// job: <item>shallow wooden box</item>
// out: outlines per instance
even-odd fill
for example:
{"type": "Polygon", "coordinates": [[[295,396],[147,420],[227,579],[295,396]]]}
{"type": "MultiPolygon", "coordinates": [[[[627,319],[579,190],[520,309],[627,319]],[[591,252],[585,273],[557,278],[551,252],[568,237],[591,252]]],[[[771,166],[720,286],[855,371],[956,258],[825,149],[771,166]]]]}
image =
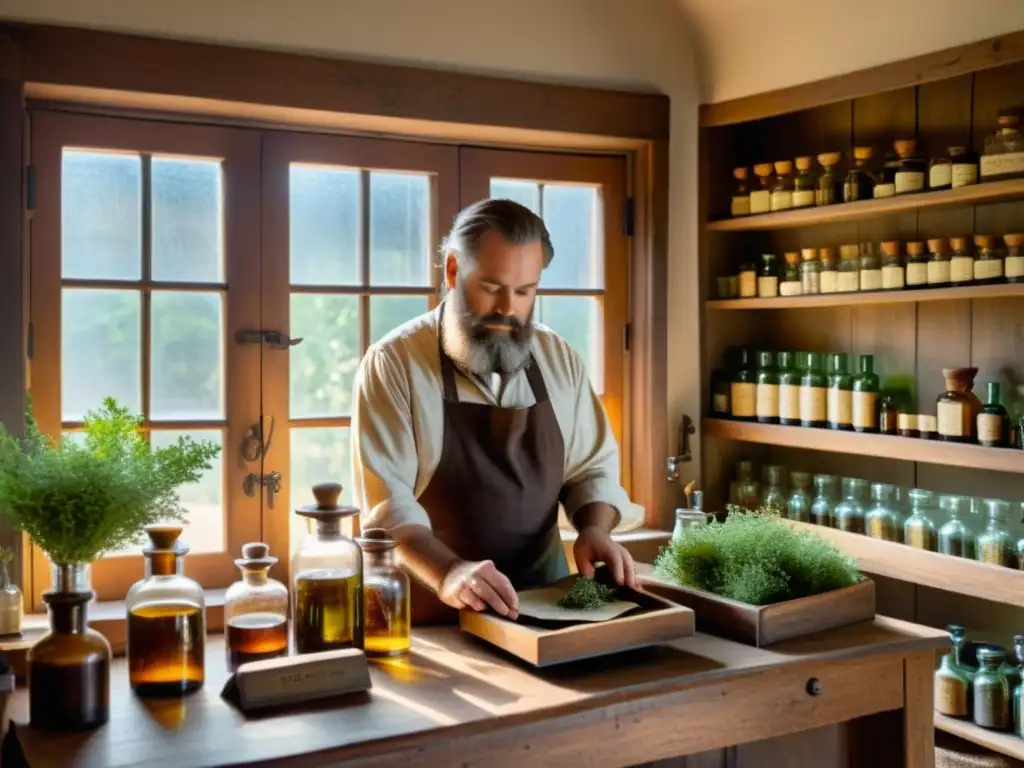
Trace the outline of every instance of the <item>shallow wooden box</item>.
{"type": "Polygon", "coordinates": [[[867,578],[850,587],[805,598],[764,606],[757,606],[733,600],[695,589],[684,587],[659,578],[651,573],[639,575],[644,590],[695,610],[698,631],[758,647],[762,647],[786,640],[873,619],[875,615],[875,583],[867,578]]]}
{"type": "Polygon", "coordinates": [[[461,629],[537,667],[541,667],[602,656],[671,641],[694,635],[694,611],[669,600],[647,592],[621,588],[616,597],[640,604],[640,609],[608,621],[567,625],[550,624],[523,617],[513,622],[492,613],[482,613],[466,610],[460,611],[460,625],[461,629]]]}

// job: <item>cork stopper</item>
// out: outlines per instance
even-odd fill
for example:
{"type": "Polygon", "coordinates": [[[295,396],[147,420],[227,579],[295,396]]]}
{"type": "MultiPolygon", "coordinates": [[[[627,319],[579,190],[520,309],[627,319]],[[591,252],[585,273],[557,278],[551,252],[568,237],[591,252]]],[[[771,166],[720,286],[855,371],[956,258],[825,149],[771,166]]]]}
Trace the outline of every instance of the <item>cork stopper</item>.
{"type": "Polygon", "coordinates": [[[177,550],[179,546],[178,540],[183,531],[183,526],[167,524],[169,525],[154,525],[148,526],[144,529],[150,540],[149,548],[153,550],[177,550]]]}
{"type": "Polygon", "coordinates": [[[819,248],[819,259],[824,264],[835,265],[836,257],[835,249],[831,246],[827,246],[819,248]]]}
{"type": "Polygon", "coordinates": [[[388,530],[381,528],[370,528],[363,532],[362,536],[356,539],[361,549],[366,552],[374,552],[390,550],[397,546],[397,541],[393,538],[388,530]]]}
{"type": "Polygon", "coordinates": [[[974,243],[978,248],[991,249],[995,248],[997,244],[997,237],[990,235],[974,235],[974,243]]]}
{"type": "Polygon", "coordinates": [[[762,163],[754,165],[754,171],[757,176],[763,178],[769,177],[773,171],[773,165],[770,163],[762,163]]]}
{"type": "Polygon", "coordinates": [[[1008,234],[1003,237],[1005,244],[1009,247],[1016,248],[1024,245],[1024,234],[1008,234]]]}
{"type": "Polygon", "coordinates": [[[918,428],[917,414],[901,413],[897,417],[897,427],[899,431],[917,430],[918,428]]]}
{"type": "Polygon", "coordinates": [[[734,169],[733,170],[733,175],[735,179],[740,180],[746,180],[748,176],[748,169],[745,167],[739,167],[734,169]]]}
{"type": "Polygon", "coordinates": [[[958,392],[968,392],[972,390],[975,378],[978,372],[978,368],[972,367],[964,367],[960,368],[946,368],[942,369],[942,374],[948,390],[958,392]]]}
{"type": "Polygon", "coordinates": [[[242,547],[242,557],[234,561],[235,565],[241,569],[252,570],[262,569],[264,568],[268,569],[277,563],[278,559],[269,555],[269,546],[261,542],[246,543],[242,547]]]}
{"type": "Polygon", "coordinates": [[[905,159],[913,154],[916,149],[916,139],[904,139],[894,141],[894,148],[897,154],[903,159],[905,159]]]}
{"type": "Polygon", "coordinates": [[[818,161],[823,167],[828,168],[833,167],[839,163],[841,158],[841,154],[837,152],[820,153],[817,157],[818,161]]]}
{"type": "Polygon", "coordinates": [[[341,518],[358,514],[359,510],[355,507],[337,504],[343,489],[341,484],[330,482],[313,485],[312,492],[316,503],[311,505],[304,505],[295,510],[298,515],[316,520],[320,524],[337,524],[341,518]]]}
{"type": "Polygon", "coordinates": [[[774,168],[777,174],[782,175],[787,175],[791,173],[793,168],[793,161],[785,160],[774,162],[774,168]]]}
{"type": "Polygon", "coordinates": [[[802,260],[806,262],[811,262],[817,260],[818,256],[817,249],[813,248],[803,248],[800,253],[802,260]]]}
{"type": "Polygon", "coordinates": [[[958,251],[965,250],[967,246],[967,238],[963,237],[953,237],[955,238],[950,238],[949,243],[951,250],[958,251]]]}
{"type": "Polygon", "coordinates": [[[906,244],[906,250],[909,255],[918,256],[923,255],[925,251],[925,244],[920,241],[911,241],[906,244]]]}
{"type": "Polygon", "coordinates": [[[853,151],[854,159],[858,161],[866,161],[871,159],[873,152],[872,147],[855,147],[853,151]]]}
{"type": "Polygon", "coordinates": [[[1017,126],[1020,121],[1020,116],[1016,108],[1012,109],[1006,109],[1001,111],[997,119],[997,124],[1002,128],[1012,128],[1017,126]]]}
{"type": "Polygon", "coordinates": [[[785,252],[784,257],[786,264],[790,266],[798,266],[800,259],[800,253],[795,251],[791,252],[785,252]]]}
{"type": "Polygon", "coordinates": [[[945,240],[940,238],[930,239],[927,242],[928,251],[935,254],[941,254],[946,252],[947,248],[947,244],[945,240]]]}
{"type": "Polygon", "coordinates": [[[900,254],[900,241],[883,241],[881,244],[881,250],[884,255],[891,257],[898,257],[900,254]]]}
{"type": "Polygon", "coordinates": [[[803,171],[809,170],[812,164],[813,160],[810,156],[803,156],[795,158],[795,165],[798,170],[803,171]]]}
{"type": "Polygon", "coordinates": [[[840,259],[854,259],[859,258],[859,246],[855,244],[845,244],[839,246],[840,259]]]}

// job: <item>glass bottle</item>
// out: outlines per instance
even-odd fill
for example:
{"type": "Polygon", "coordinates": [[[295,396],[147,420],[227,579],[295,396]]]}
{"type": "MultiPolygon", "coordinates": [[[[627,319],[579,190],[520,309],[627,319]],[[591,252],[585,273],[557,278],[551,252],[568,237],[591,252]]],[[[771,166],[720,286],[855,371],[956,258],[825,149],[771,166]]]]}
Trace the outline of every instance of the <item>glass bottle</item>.
{"type": "Polygon", "coordinates": [[[895,140],[894,147],[900,160],[899,165],[895,172],[895,194],[900,195],[920,192],[925,189],[925,170],[921,161],[916,155],[917,143],[915,139],[895,140]]]}
{"type": "MultiPolygon", "coordinates": [[[[927,287],[948,287],[951,280],[951,271],[950,258],[945,240],[940,238],[927,240],[930,256],[927,266],[927,287]]],[[[909,280],[909,269],[908,271],[908,282],[909,280]]]]}
{"type": "Polygon", "coordinates": [[[127,614],[127,651],[130,686],[141,696],[170,696],[184,694],[201,688],[204,682],[205,638],[205,600],[202,588],[196,581],[184,575],[183,560],[189,549],[178,539],[184,529],[179,524],[146,527],[150,542],[142,549],[145,560],[145,577],[130,588],[125,599],[127,614]]]}
{"type": "Polygon", "coordinates": [[[801,374],[794,365],[794,355],[791,351],[778,352],[779,408],[779,423],[788,426],[800,426],[800,396],[801,374]]]}
{"type": "Polygon", "coordinates": [[[820,474],[814,474],[813,479],[815,490],[815,495],[810,508],[810,519],[812,523],[828,527],[835,527],[836,478],[830,475],[820,474]]]}
{"type": "Polygon", "coordinates": [[[882,262],[875,244],[871,242],[860,243],[859,258],[859,291],[870,291],[881,290],[883,286],[882,262]]]}
{"type": "Polygon", "coordinates": [[[758,179],[758,183],[750,192],[750,214],[756,214],[769,213],[772,209],[771,203],[772,193],[771,177],[773,172],[773,166],[770,162],[754,165],[754,172],[758,179]]]}
{"type": "Polygon", "coordinates": [[[897,432],[899,436],[910,438],[916,438],[920,437],[917,425],[917,414],[905,413],[899,413],[897,417],[897,432]]]}
{"type": "Polygon", "coordinates": [[[860,290],[860,259],[859,246],[852,244],[839,246],[840,261],[837,278],[837,292],[856,292],[860,290]]]}
{"type": "Polygon", "coordinates": [[[94,595],[92,591],[76,589],[77,576],[84,576],[85,564],[58,566],[68,578],[60,578],[42,597],[49,612],[50,632],[28,650],[26,659],[31,727],[42,731],[61,732],[89,730],[105,724],[109,718],[109,701],[111,649],[105,637],[88,627],[87,606],[94,595]]]}
{"type": "Polygon", "coordinates": [[[950,147],[949,152],[951,163],[951,187],[956,188],[972,185],[978,183],[979,171],[978,156],[972,149],[963,147],[950,147]]]}
{"type": "Polygon", "coordinates": [[[763,480],[763,490],[761,498],[762,506],[771,507],[780,514],[784,514],[786,510],[786,496],[784,488],[785,482],[785,468],[779,465],[765,465],[762,470],[763,480]]]}
{"type": "Polygon", "coordinates": [[[771,194],[771,211],[787,210],[793,208],[794,182],[792,177],[793,165],[792,161],[784,160],[774,162],[776,177],[771,194]]]}
{"type": "Polygon", "coordinates": [[[1011,693],[1007,680],[1001,669],[1006,654],[998,648],[983,647],[979,649],[977,654],[980,667],[972,680],[973,696],[973,719],[975,724],[982,727],[997,730],[1008,730],[1011,725],[1010,703],[1011,693]]]}
{"type": "Polygon", "coordinates": [[[889,152],[884,155],[882,167],[876,178],[876,183],[873,190],[873,198],[886,198],[895,196],[896,192],[895,176],[901,165],[899,155],[894,152],[889,152]]]}
{"type": "Polygon", "coordinates": [[[964,629],[958,625],[949,625],[946,630],[950,633],[952,646],[949,652],[943,656],[939,669],[934,674],[934,707],[937,712],[952,717],[970,717],[970,699],[972,676],[960,663],[964,642],[964,629]]]}
{"type": "Polygon", "coordinates": [[[358,514],[358,508],[337,504],[343,488],[338,483],[321,483],[312,488],[316,504],[299,507],[296,514],[316,521],[315,533],[304,540],[292,556],[293,602],[293,625],[295,652],[301,654],[346,648],[364,648],[363,577],[362,552],[356,543],[341,532],[342,519],[358,514]]]}
{"type": "Polygon", "coordinates": [[[934,191],[950,189],[952,185],[952,160],[949,152],[938,155],[932,158],[929,164],[929,171],[928,186],[929,190],[934,191]]]}
{"type": "Polygon", "coordinates": [[[835,507],[835,527],[846,532],[861,534],[866,533],[865,507],[867,484],[864,480],[857,478],[843,478],[843,500],[835,507]]]}
{"type": "Polygon", "coordinates": [[[939,529],[937,535],[938,551],[943,554],[971,559],[975,558],[975,540],[974,533],[961,517],[964,512],[966,499],[960,496],[942,495],[939,502],[940,510],[946,515],[946,520],[939,529]]]}
{"type": "Polygon", "coordinates": [[[828,382],[823,372],[821,354],[809,351],[806,355],[806,371],[801,379],[799,411],[800,411],[800,427],[825,427],[827,423],[827,414],[826,407],[828,382]]]}
{"type": "Polygon", "coordinates": [[[900,241],[883,241],[881,245],[882,256],[881,265],[881,289],[886,290],[899,290],[905,287],[905,270],[900,249],[900,241]]]}
{"type": "Polygon", "coordinates": [[[906,266],[906,288],[922,288],[928,285],[928,270],[930,259],[925,250],[925,243],[918,241],[911,241],[906,244],[907,255],[906,266]]]}
{"type": "Polygon", "coordinates": [[[823,247],[819,249],[820,272],[819,276],[820,294],[830,294],[838,292],[838,275],[836,255],[834,248],[830,247],[823,247]]]}
{"type": "Polygon", "coordinates": [[[675,514],[675,524],[672,535],[672,541],[681,541],[685,535],[686,529],[694,525],[705,525],[708,521],[710,515],[703,510],[703,492],[695,489],[692,493],[692,508],[677,508],[675,514]]]}
{"type": "Polygon", "coordinates": [[[937,432],[937,421],[935,416],[930,414],[917,414],[917,424],[918,438],[926,440],[932,440],[936,438],[937,432]]]}
{"type": "Polygon", "coordinates": [[[903,540],[906,545],[916,548],[931,551],[937,551],[937,529],[933,517],[934,494],[929,491],[915,488],[910,490],[908,494],[911,514],[907,518],[904,524],[903,540]]]}
{"type": "Polygon", "coordinates": [[[1007,110],[1000,113],[997,120],[998,130],[993,134],[986,136],[984,143],[984,152],[980,159],[980,177],[982,182],[1024,177],[1024,136],[1019,129],[1020,117],[1016,110],[1007,110]]]}
{"type": "Polygon", "coordinates": [[[813,158],[809,156],[802,156],[795,159],[795,165],[798,172],[794,182],[792,197],[792,208],[813,207],[816,203],[816,180],[812,171],[813,158]]]}
{"type": "Polygon", "coordinates": [[[976,258],[973,265],[974,271],[973,278],[975,283],[987,284],[1004,282],[1004,269],[1003,254],[996,237],[989,235],[975,235],[974,240],[976,252],[976,258]]]}
{"type": "Polygon", "coordinates": [[[868,167],[872,154],[872,147],[857,147],[853,149],[854,165],[847,174],[843,187],[843,202],[851,202],[872,199],[874,195],[875,180],[868,167]]]}
{"type": "Polygon", "coordinates": [[[988,447],[1005,447],[1009,446],[1010,421],[1006,408],[1002,405],[1001,384],[993,381],[987,383],[987,399],[977,417],[977,428],[978,442],[982,445],[988,447]]]}
{"type": "Polygon", "coordinates": [[[946,384],[947,391],[940,395],[937,400],[938,439],[951,442],[974,442],[977,416],[981,409],[980,401],[972,391],[974,381],[978,368],[947,368],[942,371],[946,384]]]}
{"type": "Polygon", "coordinates": [[[385,529],[373,528],[365,531],[357,541],[363,553],[365,653],[371,656],[394,656],[408,653],[411,644],[410,583],[409,578],[395,560],[395,550],[397,543],[385,529]]]}
{"type": "Polygon", "coordinates": [[[757,284],[757,292],[759,298],[776,298],[779,294],[779,272],[776,255],[767,253],[762,255],[762,264],[759,274],[757,284]]]}
{"type": "Polygon", "coordinates": [[[1020,678],[1024,678],[1024,635],[1015,635],[1013,639],[1014,655],[1017,666],[1019,680],[1013,691],[1011,706],[1012,710],[1011,714],[1014,734],[1019,737],[1024,737],[1024,687],[1020,678]]]}
{"type": "Polygon", "coordinates": [[[758,274],[756,263],[746,258],[739,266],[738,277],[738,293],[740,298],[757,298],[757,283],[758,274]]]}
{"type": "Polygon", "coordinates": [[[751,214],[751,205],[750,192],[747,181],[748,177],[748,170],[745,166],[733,169],[733,176],[736,182],[731,201],[731,215],[734,217],[745,216],[751,214]]]}
{"type": "Polygon", "coordinates": [[[872,483],[871,488],[872,503],[865,514],[865,522],[867,535],[873,538],[896,542],[902,541],[903,529],[904,522],[902,516],[895,507],[894,502],[895,489],[892,485],[880,483],[872,483]]]}
{"type": "Polygon", "coordinates": [[[816,248],[804,248],[800,253],[802,261],[800,268],[801,290],[801,295],[815,295],[821,293],[821,263],[818,259],[818,254],[816,248]]]}
{"type": "Polygon", "coordinates": [[[994,499],[987,499],[982,502],[987,510],[988,522],[984,532],[977,537],[976,548],[977,559],[982,562],[1011,568],[1016,567],[1016,558],[1014,550],[1014,541],[1005,526],[1009,510],[1009,504],[1005,501],[994,499]]]}
{"type": "Polygon", "coordinates": [[[890,435],[896,435],[898,431],[898,417],[899,413],[898,408],[892,396],[886,392],[880,393],[878,417],[879,433],[890,435]]]}
{"type": "Polygon", "coordinates": [[[1004,260],[1004,274],[1007,282],[1015,283],[1024,282],[1024,234],[1008,234],[1003,237],[1006,248],[1006,252],[1004,260]]]}
{"type": "Polygon", "coordinates": [[[1024,636],[1018,635],[1014,635],[1014,650],[1009,653],[1002,666],[1001,669],[1008,682],[1011,695],[1011,708],[1013,703],[1013,692],[1021,684],[1021,672],[1019,659],[1024,648],[1024,636]],[[1018,644],[1018,637],[1022,642],[1018,644]]]}
{"type": "Polygon", "coordinates": [[[815,205],[820,206],[835,204],[840,198],[837,193],[838,187],[838,181],[834,171],[840,160],[841,156],[838,152],[820,153],[817,158],[823,170],[817,181],[815,200],[815,205]]]}
{"type": "Polygon", "coordinates": [[[23,614],[23,595],[19,587],[10,579],[8,562],[0,559],[0,636],[19,634],[22,630],[23,614]]]}
{"type": "Polygon", "coordinates": [[[248,543],[242,546],[242,557],[234,561],[241,572],[241,579],[230,586],[226,592],[224,609],[225,643],[228,671],[233,671],[246,662],[288,656],[289,629],[288,625],[289,599],[287,588],[281,582],[269,577],[269,571],[279,560],[269,555],[269,547],[263,543],[248,543]]]}
{"type": "Polygon", "coordinates": [[[768,351],[759,351],[758,356],[758,364],[755,395],[756,400],[755,409],[757,423],[777,424],[779,420],[779,375],[775,363],[775,353],[768,351]]]}
{"type": "Polygon", "coordinates": [[[731,415],[730,402],[730,395],[732,372],[732,366],[728,364],[726,368],[712,371],[711,380],[711,390],[712,394],[711,405],[712,415],[716,418],[727,418],[731,415]]]}
{"type": "Polygon", "coordinates": [[[873,369],[873,355],[861,355],[859,360],[860,372],[852,379],[852,425],[854,430],[858,432],[879,432],[878,418],[879,380],[873,369]]]}
{"type": "Polygon", "coordinates": [[[753,421],[756,416],[756,376],[751,364],[751,351],[746,349],[737,349],[735,353],[736,364],[732,374],[732,380],[730,390],[730,405],[732,418],[745,421],[753,421]]]}
{"type": "Polygon", "coordinates": [[[828,380],[827,409],[827,419],[829,428],[841,430],[853,430],[853,380],[849,373],[848,366],[848,355],[844,353],[834,353],[831,357],[831,374],[828,380]]]}
{"type": "Polygon", "coordinates": [[[786,517],[790,519],[805,522],[810,522],[810,510],[812,499],[810,488],[811,484],[811,476],[808,472],[800,471],[793,471],[790,477],[792,488],[786,503],[786,517]]]}
{"type": "Polygon", "coordinates": [[[971,284],[974,279],[974,256],[967,238],[957,237],[950,239],[950,283],[954,286],[962,286],[971,284]]]}
{"type": "Polygon", "coordinates": [[[782,280],[779,284],[779,295],[784,296],[797,296],[802,295],[802,287],[800,269],[800,253],[796,251],[784,252],[784,260],[783,275],[782,280]]]}

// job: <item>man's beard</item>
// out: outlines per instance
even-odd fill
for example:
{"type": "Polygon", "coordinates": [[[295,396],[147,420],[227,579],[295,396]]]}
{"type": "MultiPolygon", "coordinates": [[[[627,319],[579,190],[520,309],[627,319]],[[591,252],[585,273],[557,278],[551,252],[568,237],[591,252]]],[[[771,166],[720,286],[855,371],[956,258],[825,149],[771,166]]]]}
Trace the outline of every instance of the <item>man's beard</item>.
{"type": "Polygon", "coordinates": [[[445,352],[457,363],[478,376],[485,376],[496,373],[506,375],[516,373],[528,363],[533,332],[532,313],[525,324],[514,317],[497,314],[477,315],[469,309],[464,285],[458,283],[445,299],[445,308],[442,335],[445,352]],[[497,330],[487,326],[504,326],[508,330],[497,330]]]}

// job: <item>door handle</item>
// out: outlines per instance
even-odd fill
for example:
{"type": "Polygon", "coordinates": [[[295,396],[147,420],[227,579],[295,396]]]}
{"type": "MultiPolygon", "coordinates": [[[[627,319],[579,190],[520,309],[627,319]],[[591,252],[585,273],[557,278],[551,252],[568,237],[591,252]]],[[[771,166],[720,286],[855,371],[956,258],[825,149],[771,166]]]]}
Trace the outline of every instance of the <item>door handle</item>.
{"type": "Polygon", "coordinates": [[[272,348],[277,349],[287,349],[302,342],[303,338],[290,338],[277,330],[240,330],[236,332],[235,337],[236,344],[256,344],[265,343],[272,348]]]}

